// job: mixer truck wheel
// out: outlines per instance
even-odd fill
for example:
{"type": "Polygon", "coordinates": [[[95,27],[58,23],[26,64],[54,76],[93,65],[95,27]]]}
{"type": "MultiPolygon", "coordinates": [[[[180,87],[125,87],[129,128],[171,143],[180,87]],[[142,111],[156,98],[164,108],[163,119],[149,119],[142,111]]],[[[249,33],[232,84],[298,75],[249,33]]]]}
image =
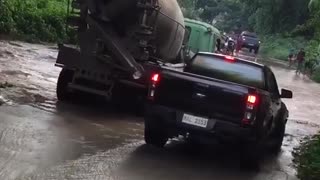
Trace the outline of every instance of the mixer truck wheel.
{"type": "Polygon", "coordinates": [[[64,101],[71,100],[72,94],[68,88],[68,84],[72,82],[74,74],[75,73],[71,70],[66,69],[62,69],[62,71],[61,71],[58,79],[56,93],[57,93],[57,97],[59,101],[64,101]]]}

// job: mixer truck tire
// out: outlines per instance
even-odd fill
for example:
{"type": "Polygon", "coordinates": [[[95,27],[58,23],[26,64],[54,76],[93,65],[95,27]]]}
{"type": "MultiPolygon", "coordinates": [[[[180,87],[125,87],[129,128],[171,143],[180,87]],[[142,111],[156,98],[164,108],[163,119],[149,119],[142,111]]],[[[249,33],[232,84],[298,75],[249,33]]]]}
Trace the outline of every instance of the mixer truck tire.
{"type": "Polygon", "coordinates": [[[72,99],[72,93],[68,88],[68,84],[72,82],[74,74],[75,73],[71,70],[66,69],[62,69],[59,76],[57,84],[57,90],[56,88],[57,97],[59,101],[67,101],[72,99]]]}

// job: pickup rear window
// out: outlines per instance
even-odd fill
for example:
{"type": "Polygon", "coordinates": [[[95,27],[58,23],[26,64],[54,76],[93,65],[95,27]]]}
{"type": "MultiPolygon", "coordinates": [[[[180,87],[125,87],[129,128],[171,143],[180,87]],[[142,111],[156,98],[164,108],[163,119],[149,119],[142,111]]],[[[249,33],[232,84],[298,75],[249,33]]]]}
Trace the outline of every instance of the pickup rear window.
{"type": "Polygon", "coordinates": [[[258,38],[256,34],[250,33],[246,33],[248,34],[242,34],[242,36],[254,38],[258,38]]]}
{"type": "Polygon", "coordinates": [[[242,35],[242,36],[254,38],[259,38],[255,35],[247,34],[246,34],[242,35]]]}
{"type": "Polygon", "coordinates": [[[186,69],[185,71],[188,72],[217,79],[232,82],[262,89],[265,89],[264,76],[263,70],[261,67],[253,65],[240,61],[229,61],[222,58],[216,57],[209,55],[197,55],[191,63],[186,69]]]}

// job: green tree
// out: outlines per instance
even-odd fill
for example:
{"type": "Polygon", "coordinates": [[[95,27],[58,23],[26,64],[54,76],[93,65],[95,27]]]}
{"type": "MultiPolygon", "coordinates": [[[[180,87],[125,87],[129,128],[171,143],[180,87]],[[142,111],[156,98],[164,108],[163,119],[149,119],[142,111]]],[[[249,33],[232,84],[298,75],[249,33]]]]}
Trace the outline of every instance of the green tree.
{"type": "Polygon", "coordinates": [[[250,13],[249,21],[249,25],[255,30],[260,33],[268,34],[273,33],[290,32],[298,25],[304,23],[308,15],[308,6],[309,0],[261,0],[257,1],[245,0],[239,0],[245,4],[245,12],[250,13]]]}
{"type": "Polygon", "coordinates": [[[197,0],[178,0],[178,2],[180,5],[184,15],[187,18],[196,19],[200,20],[201,9],[197,9],[196,6],[197,0]]]}

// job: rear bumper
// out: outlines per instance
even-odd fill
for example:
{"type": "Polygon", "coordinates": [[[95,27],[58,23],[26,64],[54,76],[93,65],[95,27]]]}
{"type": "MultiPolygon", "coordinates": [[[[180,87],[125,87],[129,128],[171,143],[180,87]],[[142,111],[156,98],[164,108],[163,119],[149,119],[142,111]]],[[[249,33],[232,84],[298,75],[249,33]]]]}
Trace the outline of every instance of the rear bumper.
{"type": "Polygon", "coordinates": [[[149,103],[146,107],[145,116],[145,121],[151,121],[151,123],[156,123],[158,128],[163,128],[166,132],[170,138],[175,137],[179,135],[184,135],[188,134],[194,137],[204,139],[216,140],[226,142],[233,142],[238,143],[255,141],[256,139],[253,129],[241,127],[240,124],[231,123],[226,121],[220,120],[216,120],[210,119],[206,128],[197,127],[192,125],[185,124],[182,122],[182,118],[185,112],[175,109],[157,105],[151,105],[149,103]]]}

